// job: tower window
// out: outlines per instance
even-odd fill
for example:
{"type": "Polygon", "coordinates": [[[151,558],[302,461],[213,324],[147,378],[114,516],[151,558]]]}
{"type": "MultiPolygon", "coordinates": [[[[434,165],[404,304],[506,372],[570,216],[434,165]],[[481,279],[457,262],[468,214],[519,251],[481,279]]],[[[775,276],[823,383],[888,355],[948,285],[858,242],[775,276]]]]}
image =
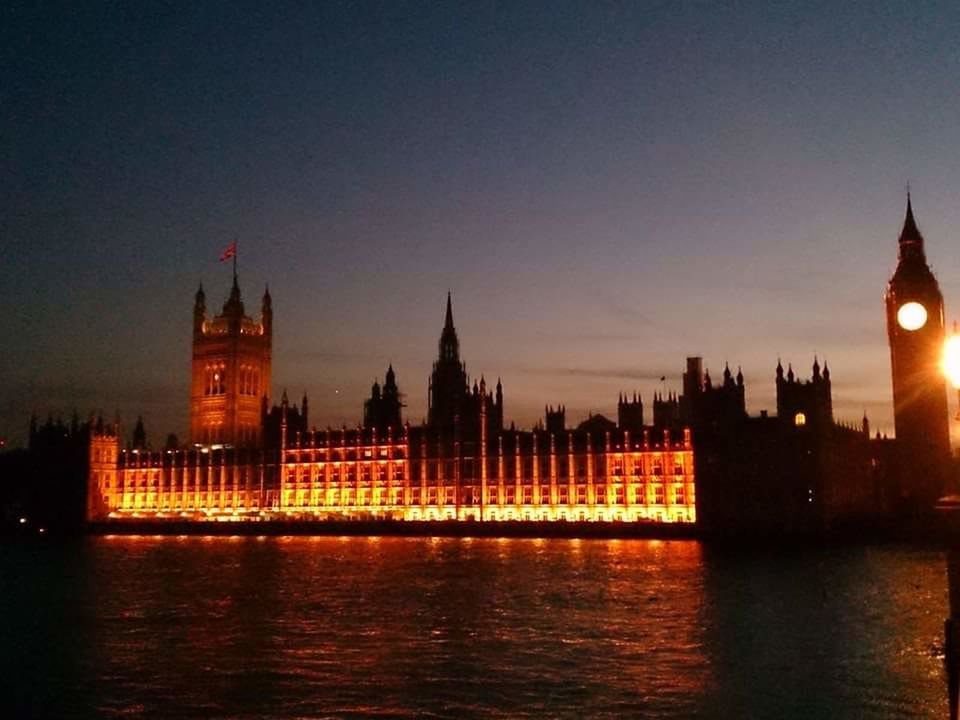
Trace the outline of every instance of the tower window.
{"type": "Polygon", "coordinates": [[[794,418],[794,422],[795,426],[800,427],[806,425],[806,415],[802,412],[797,412],[794,418]]]}

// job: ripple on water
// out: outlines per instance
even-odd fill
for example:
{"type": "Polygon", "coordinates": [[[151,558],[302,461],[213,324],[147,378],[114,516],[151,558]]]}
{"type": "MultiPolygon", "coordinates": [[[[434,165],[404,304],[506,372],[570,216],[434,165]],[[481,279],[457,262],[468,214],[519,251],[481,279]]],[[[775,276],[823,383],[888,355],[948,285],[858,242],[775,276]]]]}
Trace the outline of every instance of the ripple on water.
{"type": "Polygon", "coordinates": [[[91,538],[78,546],[25,546],[0,553],[0,577],[9,578],[0,606],[10,622],[8,652],[0,653],[0,690],[13,699],[14,716],[292,718],[297,717],[578,718],[799,717],[932,718],[944,715],[941,621],[946,611],[942,557],[936,553],[900,548],[805,551],[723,552],[691,542],[366,538],[143,538],[91,538]]]}

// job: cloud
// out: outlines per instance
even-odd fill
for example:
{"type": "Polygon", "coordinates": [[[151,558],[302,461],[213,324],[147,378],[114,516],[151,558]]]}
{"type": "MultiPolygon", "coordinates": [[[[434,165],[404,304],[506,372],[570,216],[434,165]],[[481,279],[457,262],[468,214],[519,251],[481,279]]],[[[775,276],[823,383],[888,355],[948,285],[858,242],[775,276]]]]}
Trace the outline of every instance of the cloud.
{"type": "Polygon", "coordinates": [[[604,379],[625,379],[643,381],[659,382],[662,377],[669,377],[674,372],[661,369],[625,368],[587,368],[565,367],[542,367],[540,368],[519,368],[519,373],[531,375],[547,375],[554,376],[604,379]]]}

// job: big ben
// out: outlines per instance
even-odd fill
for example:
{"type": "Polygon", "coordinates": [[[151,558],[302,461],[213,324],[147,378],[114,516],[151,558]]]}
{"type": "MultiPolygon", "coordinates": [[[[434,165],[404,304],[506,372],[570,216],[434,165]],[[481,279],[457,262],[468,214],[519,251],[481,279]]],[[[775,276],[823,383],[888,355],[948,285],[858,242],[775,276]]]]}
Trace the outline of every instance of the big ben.
{"type": "Polygon", "coordinates": [[[945,381],[941,365],[945,337],[943,296],[925,257],[924,239],[916,225],[908,193],[906,215],[899,239],[898,265],[888,285],[885,299],[888,335],[891,353],[895,432],[903,461],[904,495],[925,504],[932,502],[943,490],[942,471],[949,454],[949,422],[945,381]]]}

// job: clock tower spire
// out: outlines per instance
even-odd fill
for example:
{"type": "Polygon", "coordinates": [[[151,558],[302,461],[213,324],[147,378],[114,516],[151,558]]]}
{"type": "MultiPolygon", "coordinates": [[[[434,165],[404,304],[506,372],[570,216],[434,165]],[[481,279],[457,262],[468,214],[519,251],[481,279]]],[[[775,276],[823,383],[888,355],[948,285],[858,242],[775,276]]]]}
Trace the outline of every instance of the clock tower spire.
{"type": "Polygon", "coordinates": [[[908,191],[906,214],[899,239],[898,265],[888,284],[885,300],[893,387],[895,433],[901,452],[901,476],[904,482],[903,493],[913,501],[928,506],[943,492],[944,469],[950,452],[946,383],[940,366],[944,343],[944,313],[943,298],[936,280],[926,261],[923,237],[916,224],[908,191]]]}

